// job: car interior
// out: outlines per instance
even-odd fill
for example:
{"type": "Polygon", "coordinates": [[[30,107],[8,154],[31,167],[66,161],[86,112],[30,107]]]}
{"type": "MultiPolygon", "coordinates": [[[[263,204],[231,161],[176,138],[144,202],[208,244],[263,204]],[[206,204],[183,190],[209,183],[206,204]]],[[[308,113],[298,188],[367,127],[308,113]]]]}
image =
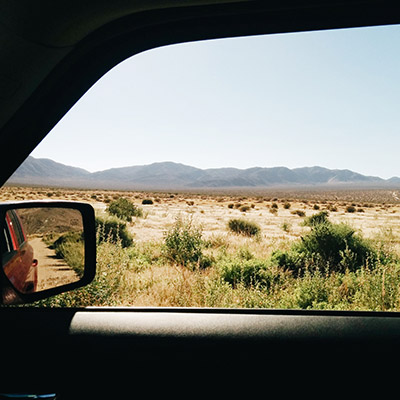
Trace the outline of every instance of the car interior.
{"type": "MultiPolygon", "coordinates": [[[[249,398],[272,393],[284,396],[301,394],[315,396],[360,394],[395,387],[398,358],[400,354],[400,320],[397,312],[283,310],[273,309],[144,308],[43,308],[18,305],[86,285],[94,277],[95,259],[95,231],[93,213],[82,204],[75,207],[82,213],[85,238],[86,264],[83,276],[75,281],[37,294],[21,293],[11,296],[8,278],[1,273],[2,306],[0,310],[1,332],[0,398],[133,398],[142,393],[147,396],[168,395],[181,397],[209,395],[222,396],[241,395],[249,398]]],[[[109,70],[131,56],[161,46],[202,40],[267,34],[400,24],[400,11],[397,2],[389,0],[304,0],[275,2],[268,0],[217,0],[77,1],[79,0],[0,1],[0,133],[2,152],[0,175],[2,185],[79,99],[109,70]]],[[[45,206],[38,203],[27,205],[23,203],[0,207],[2,221],[7,210],[45,206]]],[[[50,207],[74,208],[73,204],[61,203],[50,207]]]]}

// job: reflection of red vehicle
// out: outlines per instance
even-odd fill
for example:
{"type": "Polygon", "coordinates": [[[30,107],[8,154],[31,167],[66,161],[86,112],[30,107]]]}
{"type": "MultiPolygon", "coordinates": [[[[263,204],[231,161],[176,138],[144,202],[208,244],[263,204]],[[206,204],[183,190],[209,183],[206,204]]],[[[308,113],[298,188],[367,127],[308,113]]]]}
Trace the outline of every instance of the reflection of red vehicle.
{"type": "Polygon", "coordinates": [[[11,210],[6,213],[4,231],[1,236],[2,246],[2,257],[3,269],[5,274],[16,289],[22,293],[28,293],[36,291],[37,287],[37,268],[38,263],[34,256],[32,247],[27,240],[21,221],[14,210],[11,210]]]}

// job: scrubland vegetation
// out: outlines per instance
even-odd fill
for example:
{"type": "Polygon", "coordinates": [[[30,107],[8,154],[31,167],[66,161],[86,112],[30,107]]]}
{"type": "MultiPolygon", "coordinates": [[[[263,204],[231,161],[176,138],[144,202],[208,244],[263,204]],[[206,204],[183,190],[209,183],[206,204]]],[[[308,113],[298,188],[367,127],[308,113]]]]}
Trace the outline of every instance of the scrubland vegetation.
{"type": "Polygon", "coordinates": [[[55,250],[55,254],[57,257],[65,260],[66,264],[74,270],[78,277],[82,277],[84,272],[84,243],[83,232],[69,232],[60,236],[55,240],[48,238],[46,240],[50,247],[55,250]]]}
{"type": "Polygon", "coordinates": [[[242,307],[400,311],[400,205],[387,193],[367,191],[363,200],[358,192],[348,201],[346,192],[326,195],[313,193],[294,196],[253,196],[168,194],[93,192],[83,192],[85,200],[93,203],[97,213],[98,271],[94,282],[87,287],[41,302],[44,306],[85,306],[90,305],[208,307],[242,307]],[[111,212],[119,202],[125,204],[125,211],[117,213],[111,212]],[[128,214],[132,207],[137,211],[134,215],[128,214]]]}

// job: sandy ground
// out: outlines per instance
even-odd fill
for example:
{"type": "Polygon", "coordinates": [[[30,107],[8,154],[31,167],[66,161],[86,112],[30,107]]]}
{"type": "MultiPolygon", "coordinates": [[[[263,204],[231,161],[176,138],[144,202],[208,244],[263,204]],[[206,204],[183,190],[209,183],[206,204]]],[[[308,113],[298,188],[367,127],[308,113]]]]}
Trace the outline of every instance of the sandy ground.
{"type": "Polygon", "coordinates": [[[86,190],[16,187],[2,187],[0,191],[0,201],[44,199],[77,200],[91,203],[98,214],[104,213],[110,202],[121,197],[126,197],[143,210],[145,218],[135,218],[129,227],[137,242],[157,241],[162,239],[165,231],[169,229],[178,217],[192,218],[194,223],[201,226],[205,238],[225,236],[234,241],[234,237],[227,229],[228,221],[232,218],[244,218],[258,223],[261,227],[262,239],[269,243],[286,239],[295,240],[307,231],[307,227],[302,226],[303,219],[293,212],[301,211],[310,216],[323,210],[334,207],[336,211],[329,211],[330,221],[348,223],[367,237],[374,238],[382,235],[400,245],[400,190],[343,190],[277,191],[269,190],[254,194],[244,192],[240,194],[184,193],[177,193],[86,190]],[[142,204],[143,199],[152,199],[154,204],[146,205],[142,204]],[[349,213],[345,210],[351,204],[357,212],[349,213]],[[277,205],[277,213],[271,213],[273,203],[277,205]],[[248,206],[248,211],[242,212],[238,206],[248,206]],[[284,207],[284,203],[290,203],[289,209],[284,207]]]}
{"type": "Polygon", "coordinates": [[[50,249],[42,240],[41,238],[34,238],[29,241],[34,250],[34,256],[38,261],[38,285],[37,290],[39,291],[63,285],[69,283],[77,281],[78,277],[74,271],[61,259],[56,258],[54,250],[50,249]]]}
{"type": "MultiPolygon", "coordinates": [[[[297,239],[309,229],[302,224],[304,219],[291,212],[295,210],[301,210],[305,212],[306,216],[310,216],[323,210],[315,210],[311,207],[298,203],[292,203],[290,209],[284,209],[280,203],[277,213],[272,214],[269,207],[265,204],[256,205],[245,213],[237,209],[230,209],[227,205],[214,202],[206,202],[191,206],[177,203],[173,204],[156,204],[148,206],[141,206],[144,211],[145,218],[136,218],[130,226],[130,230],[135,236],[135,240],[142,242],[152,240],[159,240],[163,238],[164,233],[179,217],[192,219],[195,224],[201,226],[205,238],[224,236],[229,234],[227,227],[228,221],[233,218],[241,218],[256,222],[261,228],[262,238],[268,241],[291,239],[297,239]]],[[[396,238],[400,238],[400,207],[394,207],[389,210],[375,208],[367,208],[362,212],[348,213],[341,209],[336,212],[329,212],[329,218],[334,223],[345,222],[361,232],[364,236],[372,238],[381,235],[389,235],[396,238]]],[[[99,211],[105,207],[98,207],[99,211]]]]}

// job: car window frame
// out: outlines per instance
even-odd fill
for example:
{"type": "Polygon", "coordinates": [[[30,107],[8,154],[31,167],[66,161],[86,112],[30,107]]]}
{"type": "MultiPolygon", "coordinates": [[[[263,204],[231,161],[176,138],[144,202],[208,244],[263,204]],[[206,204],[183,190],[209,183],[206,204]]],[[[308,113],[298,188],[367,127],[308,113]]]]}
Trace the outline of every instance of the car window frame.
{"type": "Polygon", "coordinates": [[[6,219],[8,213],[12,229],[11,236],[15,236],[16,246],[15,250],[17,250],[21,248],[26,241],[27,239],[24,231],[22,227],[22,223],[17,213],[13,210],[9,210],[6,214],[6,219]]]}

